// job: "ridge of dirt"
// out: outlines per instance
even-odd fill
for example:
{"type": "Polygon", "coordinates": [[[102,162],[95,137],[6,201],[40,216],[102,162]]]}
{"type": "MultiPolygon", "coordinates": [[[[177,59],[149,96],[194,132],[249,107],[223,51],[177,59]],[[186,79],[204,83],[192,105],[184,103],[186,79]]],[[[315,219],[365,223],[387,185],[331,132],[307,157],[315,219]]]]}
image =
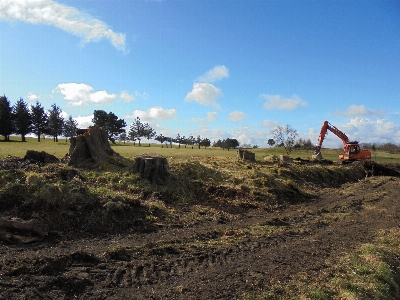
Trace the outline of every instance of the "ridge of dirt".
{"type": "MultiPolygon", "coordinates": [[[[387,230],[400,226],[400,209],[398,197],[400,178],[391,176],[375,176],[333,187],[319,187],[313,182],[313,194],[301,202],[278,206],[273,210],[252,206],[233,206],[228,202],[209,203],[221,212],[217,217],[186,225],[176,226],[172,223],[154,222],[150,231],[127,231],[119,233],[71,235],[67,232],[51,232],[42,242],[27,244],[12,244],[0,242],[0,299],[225,299],[241,299],[245,293],[260,294],[265,291],[274,291],[285,299],[283,286],[294,280],[324,282],[331,277],[336,262],[343,255],[363,244],[371,242],[381,230],[387,230]]],[[[167,204],[181,215],[202,214],[194,204],[176,203],[172,202],[167,204]]],[[[221,196],[233,193],[222,189],[219,195],[217,186],[210,195],[221,196]]],[[[62,176],[73,178],[78,175],[69,170],[62,176]]],[[[296,179],[299,175],[293,171],[289,175],[296,179]]]]}

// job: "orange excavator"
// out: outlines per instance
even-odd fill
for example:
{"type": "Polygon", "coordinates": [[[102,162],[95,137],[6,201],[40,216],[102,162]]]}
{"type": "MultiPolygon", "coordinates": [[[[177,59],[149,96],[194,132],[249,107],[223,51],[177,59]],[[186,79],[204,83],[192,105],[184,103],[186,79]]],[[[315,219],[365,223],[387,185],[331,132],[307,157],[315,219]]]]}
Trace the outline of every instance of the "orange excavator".
{"type": "Polygon", "coordinates": [[[323,141],[326,135],[328,130],[332,132],[342,140],[343,144],[343,149],[344,153],[339,156],[339,163],[348,163],[360,160],[371,159],[371,151],[362,149],[361,148],[357,141],[351,142],[349,140],[345,133],[344,133],[334,126],[329,123],[328,121],[324,121],[322,125],[321,131],[319,136],[318,141],[314,149],[314,154],[311,158],[319,160],[322,159],[321,149],[323,141]]]}

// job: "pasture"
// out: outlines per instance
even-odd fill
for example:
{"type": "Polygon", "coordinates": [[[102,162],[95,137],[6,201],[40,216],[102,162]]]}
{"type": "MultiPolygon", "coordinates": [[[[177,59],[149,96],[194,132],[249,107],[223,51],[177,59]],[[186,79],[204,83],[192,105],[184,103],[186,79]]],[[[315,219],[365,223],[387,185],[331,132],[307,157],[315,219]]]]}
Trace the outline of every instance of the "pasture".
{"type": "MultiPolygon", "coordinates": [[[[128,143],[118,142],[115,144],[111,144],[114,150],[121,155],[129,159],[143,153],[154,153],[168,157],[188,157],[195,156],[218,157],[236,157],[236,149],[232,149],[228,150],[215,147],[202,148],[187,146],[181,145],[179,149],[177,145],[173,144],[171,148],[168,144],[168,148],[164,145],[156,144],[152,143],[142,142],[140,147],[130,142],[128,143]]],[[[20,136],[11,136],[9,143],[0,139],[0,159],[9,155],[23,158],[27,150],[44,151],[57,157],[62,158],[68,153],[70,143],[64,139],[59,139],[59,142],[54,142],[52,138],[41,139],[39,143],[36,138],[27,137],[26,142],[21,142],[20,136]]],[[[271,148],[266,148],[248,149],[256,154],[256,160],[261,161],[266,157],[272,155],[278,156],[285,153],[285,149],[281,147],[275,147],[271,148]]],[[[372,159],[377,162],[384,163],[398,163],[400,160],[400,154],[396,154],[380,151],[376,151],[372,153],[372,159]]],[[[322,149],[323,157],[328,160],[336,161],[338,156],[341,152],[341,149],[322,149]]],[[[313,153],[311,150],[293,150],[290,155],[293,158],[310,159],[313,153]]]]}

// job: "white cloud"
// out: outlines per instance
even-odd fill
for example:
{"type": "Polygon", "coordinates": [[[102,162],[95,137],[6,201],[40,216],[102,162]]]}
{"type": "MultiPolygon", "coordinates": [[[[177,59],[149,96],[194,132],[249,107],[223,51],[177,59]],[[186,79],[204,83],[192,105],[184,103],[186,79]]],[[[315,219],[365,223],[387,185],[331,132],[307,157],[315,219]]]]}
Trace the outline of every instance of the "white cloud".
{"type": "Polygon", "coordinates": [[[60,116],[61,114],[61,116],[64,120],[68,119],[69,116],[67,112],[63,111],[62,110],[60,116]]]}
{"type": "Polygon", "coordinates": [[[217,102],[218,98],[223,96],[221,90],[210,83],[224,78],[229,77],[229,73],[228,69],[224,66],[217,66],[212,69],[208,71],[197,79],[193,86],[192,91],[187,94],[185,98],[186,101],[195,101],[203,105],[210,106],[220,109],[220,106],[217,102]]]}
{"type": "Polygon", "coordinates": [[[380,116],[384,114],[385,114],[385,110],[374,110],[368,109],[363,105],[352,105],[348,107],[346,111],[343,111],[337,110],[332,113],[334,115],[344,116],[348,117],[361,116],[380,116]]]}
{"type": "Polygon", "coordinates": [[[109,39],[113,46],[120,50],[125,51],[125,35],[120,33],[116,33],[108,27],[108,25],[101,21],[92,17],[85,13],[81,12],[70,6],[65,5],[49,0],[2,0],[0,3],[0,19],[11,21],[17,20],[33,24],[45,24],[57,27],[67,32],[83,38],[83,42],[88,42],[97,41],[103,38],[109,39]]]}
{"type": "Polygon", "coordinates": [[[134,95],[129,94],[127,91],[123,91],[121,92],[119,97],[125,102],[130,102],[134,100],[135,100],[135,99],[134,95]]]}
{"type": "Polygon", "coordinates": [[[115,94],[110,94],[108,93],[104,90],[100,91],[98,91],[91,94],[89,98],[91,102],[98,104],[107,103],[109,103],[113,101],[117,98],[117,95],[115,94]]]}
{"type": "Polygon", "coordinates": [[[68,104],[72,106],[82,106],[87,105],[90,103],[100,104],[109,103],[113,101],[117,98],[117,94],[110,94],[104,90],[98,91],[94,91],[93,87],[83,83],[61,83],[52,91],[53,95],[58,93],[62,95],[65,100],[69,102],[68,104]]]}
{"type": "Polygon", "coordinates": [[[261,98],[266,100],[263,107],[267,110],[277,109],[282,110],[290,110],[295,109],[301,106],[306,106],[307,102],[302,100],[299,96],[295,95],[294,95],[290,98],[284,98],[279,95],[273,95],[261,94],[260,96],[261,98]]]}
{"type": "MultiPolygon", "coordinates": [[[[357,141],[360,143],[374,143],[381,144],[390,142],[396,144],[400,144],[400,125],[384,119],[371,120],[364,118],[353,118],[348,123],[335,125],[337,128],[347,135],[350,141],[357,141]]],[[[336,148],[342,145],[340,138],[336,136],[332,133],[328,131],[328,137],[324,140],[323,147],[329,147],[336,148]]],[[[320,129],[319,127],[313,138],[311,137],[312,142],[317,142],[320,129]]]]}
{"type": "Polygon", "coordinates": [[[209,83],[195,83],[194,82],[192,91],[187,94],[185,98],[186,101],[190,101],[192,100],[197,102],[203,105],[212,106],[220,110],[220,106],[217,102],[218,98],[222,97],[222,93],[220,89],[209,83]]]}
{"type": "Polygon", "coordinates": [[[208,122],[215,121],[217,116],[217,112],[208,112],[207,115],[206,121],[208,122]]]}
{"type": "Polygon", "coordinates": [[[29,101],[36,101],[40,99],[40,96],[32,92],[28,92],[27,96],[26,96],[29,101]]]}
{"type": "Polygon", "coordinates": [[[236,139],[239,141],[240,145],[246,144],[257,145],[261,147],[266,147],[268,146],[267,142],[270,137],[270,135],[269,131],[265,130],[258,130],[247,127],[240,127],[235,129],[230,132],[231,137],[236,139]]]}
{"type": "Polygon", "coordinates": [[[248,118],[248,116],[242,112],[240,111],[234,111],[229,114],[229,120],[232,121],[238,121],[248,118]]]}
{"type": "Polygon", "coordinates": [[[92,126],[95,124],[92,121],[92,120],[94,117],[94,115],[90,115],[88,116],[81,116],[74,118],[78,123],[78,128],[89,128],[87,127],[92,126]]]}
{"type": "Polygon", "coordinates": [[[135,91],[135,97],[140,98],[147,99],[149,98],[149,94],[145,93],[146,92],[140,93],[137,91],[135,91]]]}
{"type": "Polygon", "coordinates": [[[125,115],[124,118],[129,119],[134,119],[138,116],[141,120],[143,122],[162,121],[175,118],[177,112],[176,109],[165,109],[159,106],[155,106],[150,108],[146,111],[141,110],[137,110],[133,111],[131,115],[125,115]]]}
{"type": "Polygon", "coordinates": [[[212,69],[208,71],[197,79],[196,81],[199,82],[208,82],[208,83],[217,81],[218,80],[229,77],[229,71],[226,67],[222,65],[223,66],[217,66],[212,69]]]}
{"type": "Polygon", "coordinates": [[[398,144],[400,143],[400,125],[384,119],[378,119],[375,121],[363,118],[353,118],[348,123],[343,125],[343,128],[348,136],[350,140],[356,140],[362,143],[364,142],[371,143],[384,143],[389,142],[393,143],[398,144]]]}
{"type": "Polygon", "coordinates": [[[275,121],[267,120],[265,120],[262,122],[263,126],[264,126],[268,128],[275,128],[279,126],[280,125],[279,122],[275,121]]]}
{"type": "Polygon", "coordinates": [[[192,118],[192,121],[197,122],[203,123],[206,122],[211,122],[216,120],[217,116],[217,112],[208,112],[206,118],[192,118]]]}

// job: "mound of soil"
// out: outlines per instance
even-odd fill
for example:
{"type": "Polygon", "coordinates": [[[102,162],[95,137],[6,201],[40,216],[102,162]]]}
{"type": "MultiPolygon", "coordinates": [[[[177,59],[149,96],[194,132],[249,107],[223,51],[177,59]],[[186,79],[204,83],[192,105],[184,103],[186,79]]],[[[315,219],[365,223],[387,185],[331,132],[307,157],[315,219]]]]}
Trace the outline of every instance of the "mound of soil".
{"type": "MultiPolygon", "coordinates": [[[[400,226],[400,207],[398,201],[400,178],[389,174],[399,169],[397,165],[375,165],[373,173],[371,165],[361,165],[360,180],[340,185],[322,186],[322,178],[339,178],[343,169],[329,171],[321,169],[316,177],[305,177],[297,168],[282,170],[282,185],[287,185],[287,177],[298,183],[302,180],[303,186],[312,185],[314,191],[303,201],[293,201],[293,205],[277,206],[276,210],[258,206],[237,205],[236,200],[246,204],[246,197],[256,197],[246,185],[238,190],[217,185],[200,184],[198,180],[201,174],[190,174],[191,188],[202,194],[202,202],[187,203],[160,192],[142,191],[142,198],[152,202],[152,214],[151,229],[146,232],[134,230],[139,225],[132,222],[124,226],[121,220],[125,221],[134,216],[126,213],[145,209],[141,204],[128,208],[108,208],[110,213],[116,213],[114,221],[117,226],[110,224],[109,232],[89,232],[82,234],[84,224],[77,221],[74,229],[66,231],[50,231],[41,241],[29,244],[17,244],[0,242],[0,299],[231,299],[246,298],[246,295],[264,295],[268,292],[284,300],[294,295],[286,295],[283,286],[290,284],[292,280],[300,280],[304,283],[328,281],[339,258],[362,244],[371,242],[383,230],[387,230],[400,226]],[[157,205],[164,205],[169,212],[168,219],[162,219],[157,205]],[[196,222],[176,224],[172,218],[185,219],[189,217],[196,222]],[[373,176],[378,169],[385,176],[373,176]],[[161,201],[164,196],[170,201],[161,201]]],[[[91,196],[83,175],[75,169],[60,172],[60,165],[46,167],[46,174],[51,174],[48,180],[76,180],[77,190],[82,187],[87,198],[91,196]]],[[[89,221],[96,216],[94,212],[101,207],[78,207],[85,198],[76,198],[75,211],[70,208],[68,217],[89,221]]],[[[16,160],[9,158],[7,162],[1,161],[0,166],[17,166],[16,160]]],[[[105,214],[102,222],[112,222],[105,214]]],[[[18,166],[24,166],[22,159],[18,166]]],[[[119,203],[113,199],[114,206],[119,203]]],[[[219,174],[223,183],[223,174],[219,174]]]]}

